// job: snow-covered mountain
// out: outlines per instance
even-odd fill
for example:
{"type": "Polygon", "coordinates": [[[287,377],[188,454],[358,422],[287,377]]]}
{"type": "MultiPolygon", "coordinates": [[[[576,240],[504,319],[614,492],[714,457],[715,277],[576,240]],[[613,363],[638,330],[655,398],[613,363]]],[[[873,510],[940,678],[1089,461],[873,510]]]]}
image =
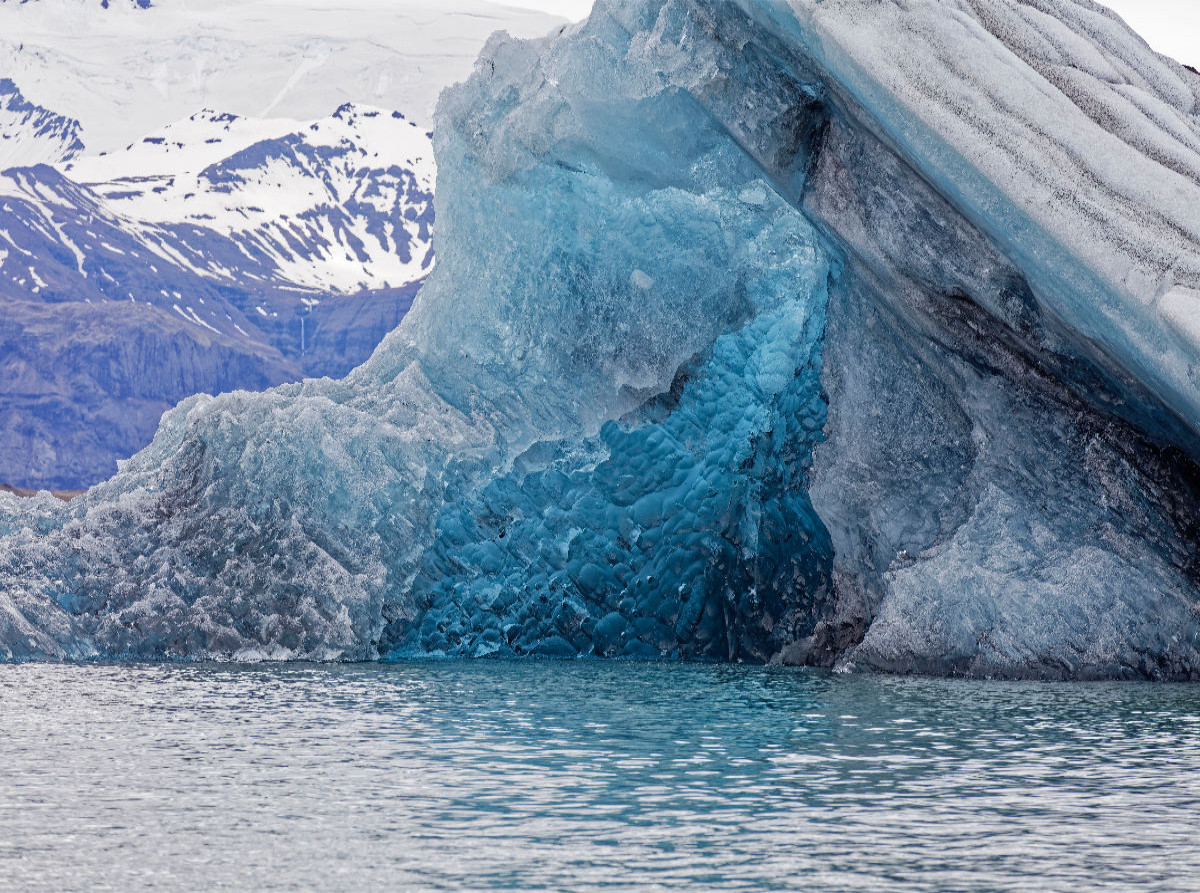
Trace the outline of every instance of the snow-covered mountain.
{"type": "Polygon", "coordinates": [[[64,163],[0,171],[0,347],[9,375],[3,380],[5,432],[0,438],[0,472],[21,483],[58,487],[86,486],[148,441],[163,410],[191,393],[262,387],[306,375],[341,375],[366,358],[384,334],[399,322],[432,264],[434,166],[428,132],[394,112],[347,104],[318,121],[249,120],[207,110],[146,137],[124,150],[64,163]],[[157,345],[127,352],[109,341],[157,345]],[[106,418],[121,418],[120,429],[105,428],[106,418]],[[81,344],[80,327],[93,330],[81,344]]]}
{"type": "Polygon", "coordinates": [[[466,78],[480,49],[491,32],[504,29],[516,36],[539,36],[564,23],[566,17],[523,7],[522,0],[500,3],[493,0],[154,0],[150,5],[127,0],[36,0],[28,3],[0,0],[0,75],[13,78],[30,100],[80,121],[88,152],[115,150],[205,107],[252,118],[285,117],[303,121],[320,117],[349,100],[402,111],[428,128],[437,96],[445,85],[466,78]]]}
{"type": "Polygon", "coordinates": [[[433,158],[428,123],[430,105],[440,88],[466,71],[490,30],[547,31],[558,21],[554,16],[472,0],[447,5],[421,2],[231,3],[220,0],[112,0],[0,0],[0,71],[13,74],[0,88],[0,483],[72,489],[100,481],[149,440],[163,411],[193,393],[264,387],[307,376],[341,375],[362,361],[402,318],[433,263],[433,158]]]}
{"type": "Polygon", "coordinates": [[[80,137],[80,127],[77,121],[32,103],[25,99],[15,83],[10,78],[0,78],[0,169],[16,166],[26,166],[41,163],[52,163],[72,158],[82,152],[84,147],[80,137]]]}
{"type": "Polygon", "coordinates": [[[249,120],[206,110],[144,138],[122,152],[87,158],[60,167],[66,178],[87,189],[151,251],[206,278],[237,287],[253,281],[340,294],[404,286],[425,276],[432,263],[432,194],[435,173],[430,134],[396,112],[346,104],[328,118],[300,125],[286,120],[249,120]]]}

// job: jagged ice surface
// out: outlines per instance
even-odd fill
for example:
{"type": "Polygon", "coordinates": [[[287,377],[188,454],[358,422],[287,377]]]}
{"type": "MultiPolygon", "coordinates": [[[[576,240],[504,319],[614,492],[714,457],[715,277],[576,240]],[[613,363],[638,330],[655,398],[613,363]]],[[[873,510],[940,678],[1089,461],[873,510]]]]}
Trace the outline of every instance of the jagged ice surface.
{"type": "Polygon", "coordinates": [[[350,377],[186,402],[166,416],[154,444],[69,508],[0,496],[0,640],[8,657],[161,656],[351,659],[424,654],[694,656],[1012,675],[1195,675],[1200,669],[1197,611],[1194,343],[1186,333],[1197,276],[1196,78],[1161,59],[1087,0],[914,0],[910,3],[602,0],[587,23],[537,43],[493,38],[469,83],[446,92],[438,109],[439,265],[403,325],[350,377]]]}

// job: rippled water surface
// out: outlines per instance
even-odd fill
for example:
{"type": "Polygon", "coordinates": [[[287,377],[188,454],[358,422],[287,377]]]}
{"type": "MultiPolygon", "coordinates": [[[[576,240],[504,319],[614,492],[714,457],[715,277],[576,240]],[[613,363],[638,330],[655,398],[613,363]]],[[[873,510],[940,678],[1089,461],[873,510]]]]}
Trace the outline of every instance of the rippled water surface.
{"type": "Polygon", "coordinates": [[[1200,886],[1200,688],[1128,684],[1071,686],[845,677],[774,669],[652,664],[479,662],[354,667],[0,666],[0,878],[6,890],[256,889],[851,890],[1197,890],[1200,886]]]}

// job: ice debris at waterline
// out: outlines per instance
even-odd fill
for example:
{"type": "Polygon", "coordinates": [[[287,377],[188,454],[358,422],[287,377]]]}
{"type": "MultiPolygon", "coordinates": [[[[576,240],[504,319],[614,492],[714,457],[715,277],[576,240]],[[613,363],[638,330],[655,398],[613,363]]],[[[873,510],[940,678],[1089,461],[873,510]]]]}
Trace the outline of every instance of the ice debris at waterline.
{"type": "Polygon", "coordinates": [[[470,81],[443,94],[438,113],[440,264],[403,324],[349,377],[188,401],[165,416],[156,440],[108,482],[69,504],[0,496],[0,643],[8,659],[114,657],[369,659],[422,655],[653,656],[792,661],[894,670],[1035,676],[1200,677],[1200,248],[1200,77],[1155,54],[1114,16],[1089,0],[790,0],[600,0],[588,22],[537,42],[493,38],[470,81]]]}

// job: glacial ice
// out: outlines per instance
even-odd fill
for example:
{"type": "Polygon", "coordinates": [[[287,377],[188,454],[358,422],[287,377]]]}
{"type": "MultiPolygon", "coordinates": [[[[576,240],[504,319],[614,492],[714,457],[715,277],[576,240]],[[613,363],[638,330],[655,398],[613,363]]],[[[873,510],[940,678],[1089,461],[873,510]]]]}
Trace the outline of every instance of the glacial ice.
{"type": "Polygon", "coordinates": [[[1200,401],[1191,301],[1200,283],[1200,78],[1160,58],[1090,0],[911,0],[903,5],[855,0],[600,0],[589,21],[536,42],[492,38],[469,81],[444,93],[437,118],[439,265],[403,324],[349,377],[187,401],[166,415],[154,444],[70,506],[0,496],[0,655],[9,659],[115,657],[366,659],[432,655],[654,656],[786,661],[905,671],[1063,677],[1199,675],[1200,401]]]}

